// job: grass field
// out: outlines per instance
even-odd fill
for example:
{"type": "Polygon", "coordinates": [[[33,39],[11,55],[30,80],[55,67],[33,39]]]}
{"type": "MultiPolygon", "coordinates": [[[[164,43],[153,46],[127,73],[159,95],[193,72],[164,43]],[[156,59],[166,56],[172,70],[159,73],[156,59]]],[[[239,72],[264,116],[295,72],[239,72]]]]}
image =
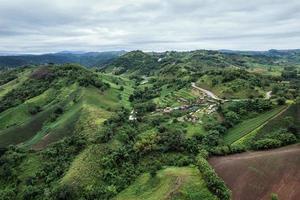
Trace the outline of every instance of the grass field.
{"type": "Polygon", "coordinates": [[[214,200],[217,198],[211,194],[207,188],[205,183],[201,177],[201,175],[196,168],[188,167],[168,167],[168,168],[158,171],[156,176],[152,177],[147,173],[144,174],[137,178],[135,182],[126,189],[116,196],[115,200],[162,200],[166,199],[179,200],[198,200],[202,199],[209,200],[214,200]]]}
{"type": "Polygon", "coordinates": [[[68,136],[73,133],[76,124],[75,124],[78,119],[80,112],[81,109],[79,104],[75,105],[71,108],[71,109],[67,111],[54,122],[48,125],[46,125],[32,138],[28,141],[26,142],[26,146],[32,146],[36,149],[40,149],[44,148],[51,143],[57,141],[62,138],[68,136]]]}
{"type": "Polygon", "coordinates": [[[39,113],[31,118],[23,124],[6,129],[5,130],[0,132],[0,147],[4,147],[9,145],[12,144],[18,144],[24,142],[32,137],[43,127],[44,123],[48,118],[51,113],[52,113],[54,108],[50,108],[46,110],[39,113]]]}
{"type": "MultiPolygon", "coordinates": [[[[115,109],[122,106],[117,96],[118,92],[116,88],[112,87],[107,91],[101,94],[96,88],[87,88],[83,90],[82,95],[82,99],[80,116],[77,122],[76,131],[82,134],[88,138],[86,139],[93,139],[101,128],[101,124],[112,115],[111,110],[115,109]]],[[[100,161],[99,157],[104,148],[100,145],[91,145],[82,152],[76,158],[72,163],[69,169],[64,177],[61,182],[63,184],[71,184],[75,183],[83,187],[88,187],[92,185],[100,184],[97,175],[101,174],[101,170],[99,161],[100,161]]]]}
{"type": "Polygon", "coordinates": [[[187,125],[187,136],[190,137],[196,135],[205,135],[206,133],[206,132],[203,127],[202,124],[196,123],[195,124],[193,123],[188,122],[187,125]]]}
{"type": "Polygon", "coordinates": [[[91,145],[88,147],[75,158],[66,174],[61,181],[62,184],[75,184],[82,187],[88,187],[92,185],[102,184],[100,182],[99,184],[99,179],[97,176],[101,175],[101,168],[98,166],[101,166],[101,162],[100,164],[101,159],[99,159],[103,151],[103,146],[96,144],[95,145],[91,145]]]}
{"type": "Polygon", "coordinates": [[[5,84],[0,86],[0,99],[6,94],[12,90],[15,89],[25,81],[27,80],[28,76],[32,71],[32,69],[26,69],[25,71],[20,74],[18,74],[18,78],[15,79],[5,84]]]}
{"type": "Polygon", "coordinates": [[[21,144],[27,146],[33,144],[42,138],[42,134],[35,135],[38,133],[42,133],[44,129],[45,123],[53,112],[59,102],[60,103],[65,105],[69,102],[68,99],[75,90],[78,88],[74,85],[57,93],[52,90],[48,90],[42,94],[33,98],[28,100],[22,104],[16,107],[4,112],[4,113],[8,112],[10,114],[4,118],[10,123],[15,123],[14,125],[0,132],[0,146],[6,146],[10,144],[21,144]],[[31,105],[38,105],[42,107],[42,111],[34,115],[30,115],[28,112],[28,107],[31,105]],[[23,115],[25,116],[21,119],[19,118],[23,115]],[[13,117],[17,115],[19,117],[13,117]]]}
{"type": "Polygon", "coordinates": [[[131,105],[129,101],[129,96],[133,93],[134,89],[133,88],[134,82],[130,80],[126,77],[113,75],[111,74],[104,74],[100,73],[101,80],[105,82],[110,84],[111,88],[112,88],[119,91],[117,92],[121,94],[121,99],[119,99],[122,105],[125,107],[130,109],[131,107],[131,105]],[[121,85],[124,89],[122,92],[120,89],[121,85]]]}
{"type": "Polygon", "coordinates": [[[52,89],[50,89],[40,95],[30,99],[18,106],[9,109],[1,113],[0,114],[0,131],[9,127],[19,125],[29,120],[32,116],[29,112],[29,108],[33,106],[39,106],[45,110],[47,109],[47,104],[51,102],[54,99],[55,95],[55,91],[52,89]]]}
{"type": "Polygon", "coordinates": [[[79,132],[86,135],[89,139],[93,138],[102,123],[111,116],[111,112],[123,106],[130,106],[128,99],[130,93],[129,88],[133,89],[128,82],[124,81],[127,85],[128,90],[124,89],[124,95],[125,97],[120,100],[120,93],[119,86],[109,88],[109,89],[103,92],[94,87],[82,88],[75,84],[57,91],[53,89],[50,89],[38,96],[32,98],[20,105],[10,109],[0,114],[0,146],[6,146],[10,144],[18,144],[22,143],[22,146],[40,149],[45,147],[49,144],[73,133],[75,129],[79,132]],[[53,122],[49,123],[50,122],[45,123],[57,105],[63,106],[64,113],[53,122]],[[38,106],[42,107],[42,112],[32,115],[29,112],[29,108],[33,106],[38,106]]]}
{"type": "Polygon", "coordinates": [[[280,106],[278,107],[273,109],[258,116],[244,121],[236,125],[236,126],[229,130],[229,132],[224,136],[224,140],[225,144],[231,144],[236,141],[243,137],[263,124],[282,111],[287,107],[285,106],[280,106]]]}

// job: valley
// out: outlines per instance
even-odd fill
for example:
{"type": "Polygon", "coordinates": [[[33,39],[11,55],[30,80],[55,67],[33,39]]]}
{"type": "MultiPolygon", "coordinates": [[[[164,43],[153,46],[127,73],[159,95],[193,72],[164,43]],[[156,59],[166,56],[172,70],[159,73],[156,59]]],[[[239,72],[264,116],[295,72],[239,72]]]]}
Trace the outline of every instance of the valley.
{"type": "MultiPolygon", "coordinates": [[[[292,57],[286,57],[286,53],[271,57],[267,51],[262,55],[246,55],[238,52],[226,53],[219,51],[198,50],[187,52],[150,52],[135,51],[118,53],[69,56],[64,54],[61,62],[27,64],[27,58],[17,57],[24,60],[24,66],[3,67],[0,71],[0,199],[102,199],[131,200],[138,199],[207,200],[270,199],[271,195],[278,195],[279,199],[294,200],[298,194],[298,166],[300,130],[299,123],[300,103],[299,66],[294,64],[300,56],[298,51],[291,51],[292,57]],[[77,62],[80,57],[83,65],[62,62],[72,61],[77,62]]],[[[34,61],[46,59],[49,55],[34,57],[34,61]]],[[[50,56],[55,59],[61,54],[50,56]]]]}

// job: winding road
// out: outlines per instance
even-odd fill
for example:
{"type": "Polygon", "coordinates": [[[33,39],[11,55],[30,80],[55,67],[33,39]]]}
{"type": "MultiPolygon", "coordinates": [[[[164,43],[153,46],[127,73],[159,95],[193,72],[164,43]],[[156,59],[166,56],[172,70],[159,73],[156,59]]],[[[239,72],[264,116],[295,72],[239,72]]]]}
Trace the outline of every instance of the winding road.
{"type": "Polygon", "coordinates": [[[194,88],[201,91],[210,97],[215,100],[222,101],[224,100],[220,98],[210,91],[199,87],[197,86],[196,85],[193,81],[191,84],[193,88],[194,88]]]}
{"type": "MultiPolygon", "coordinates": [[[[191,84],[193,88],[199,90],[204,93],[211,98],[218,101],[228,101],[230,100],[225,100],[220,98],[212,92],[203,88],[201,88],[197,86],[196,86],[195,82],[192,82],[191,84]]],[[[272,91],[268,91],[267,93],[266,91],[265,99],[270,99],[272,94],[272,91]]],[[[229,101],[244,101],[249,99],[232,99],[229,101]]]]}

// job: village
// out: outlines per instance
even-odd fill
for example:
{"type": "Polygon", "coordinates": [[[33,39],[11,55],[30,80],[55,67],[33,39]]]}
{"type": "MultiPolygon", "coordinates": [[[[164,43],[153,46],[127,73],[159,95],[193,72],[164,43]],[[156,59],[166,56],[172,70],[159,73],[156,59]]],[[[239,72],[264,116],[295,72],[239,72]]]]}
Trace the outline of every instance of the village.
{"type": "MultiPolygon", "coordinates": [[[[216,96],[216,95],[209,91],[199,87],[194,83],[190,83],[193,91],[198,96],[196,100],[192,102],[182,97],[178,98],[177,102],[182,105],[173,107],[158,108],[153,112],[156,113],[169,114],[175,111],[188,111],[188,114],[187,114],[182,117],[178,118],[179,121],[187,121],[195,123],[202,123],[201,119],[204,114],[208,114],[209,115],[213,113],[217,110],[219,104],[225,102],[224,100],[216,96]]],[[[131,121],[136,120],[136,113],[133,109],[130,114],[129,119],[131,121]]]]}
{"type": "Polygon", "coordinates": [[[221,99],[211,92],[202,88],[198,87],[197,87],[195,83],[191,83],[192,90],[197,93],[198,98],[193,102],[191,103],[187,100],[183,98],[182,97],[177,100],[178,102],[183,104],[183,105],[175,107],[167,107],[163,109],[159,109],[156,111],[161,112],[167,114],[165,113],[170,113],[177,110],[186,111],[190,111],[189,113],[182,117],[178,118],[179,121],[189,121],[195,123],[202,123],[201,118],[204,114],[209,114],[207,115],[214,113],[217,109],[219,104],[225,101],[221,99]]]}

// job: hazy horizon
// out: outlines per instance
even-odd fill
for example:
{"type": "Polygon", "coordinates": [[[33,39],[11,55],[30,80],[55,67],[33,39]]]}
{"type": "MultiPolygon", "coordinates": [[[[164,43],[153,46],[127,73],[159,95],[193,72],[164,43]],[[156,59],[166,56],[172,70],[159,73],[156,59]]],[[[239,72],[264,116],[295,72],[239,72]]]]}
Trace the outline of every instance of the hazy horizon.
{"type": "Polygon", "coordinates": [[[265,51],[271,49],[300,49],[300,1],[292,0],[283,1],[275,0],[256,0],[247,2],[239,0],[218,1],[214,0],[179,0],[175,1],[169,0],[162,1],[156,0],[130,0],[126,1],[116,0],[67,0],[63,1],[55,0],[51,1],[41,0],[12,0],[6,2],[0,0],[0,43],[1,41],[0,52],[10,54],[38,54],[65,51],[78,51],[95,52],[124,50],[129,51],[138,49],[145,51],[185,51],[201,49],[214,50],[225,49],[247,51],[265,51]]]}

